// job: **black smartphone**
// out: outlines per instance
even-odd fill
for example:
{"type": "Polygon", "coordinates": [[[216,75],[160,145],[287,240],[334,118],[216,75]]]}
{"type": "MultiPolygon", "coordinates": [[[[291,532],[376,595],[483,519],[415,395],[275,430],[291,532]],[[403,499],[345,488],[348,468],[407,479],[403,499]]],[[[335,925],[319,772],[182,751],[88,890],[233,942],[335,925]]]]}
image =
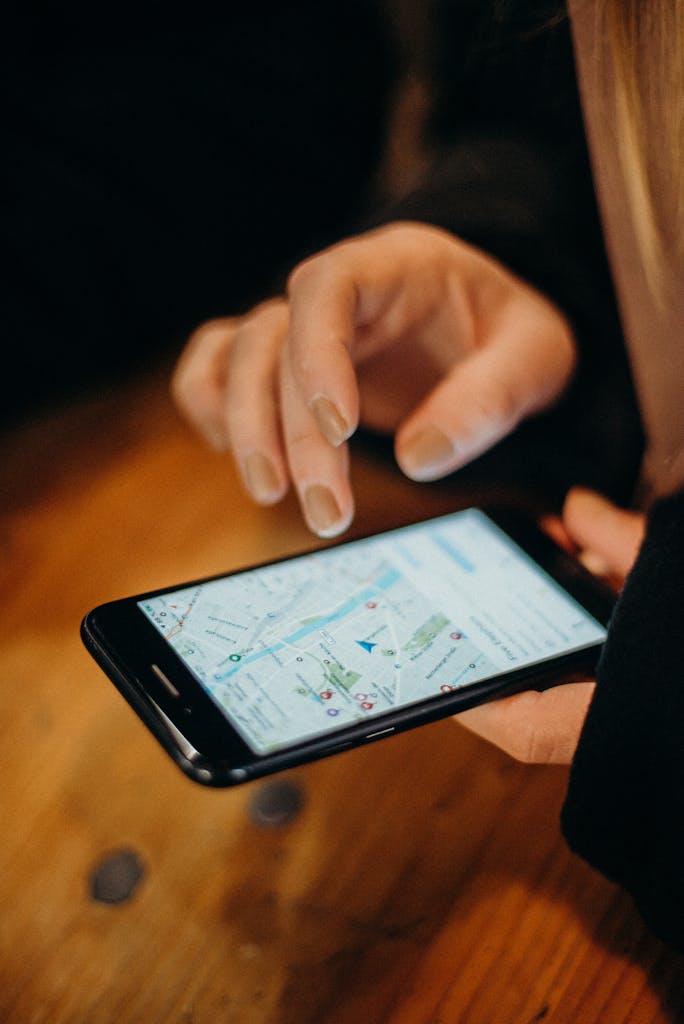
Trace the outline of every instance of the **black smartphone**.
{"type": "Polygon", "coordinates": [[[614,601],[612,593],[540,530],[532,519],[513,510],[468,508],[439,517],[266,564],[106,603],[87,613],[80,629],[86,647],[171,757],[191,779],[207,785],[229,787],[442,718],[484,701],[524,689],[540,689],[592,673],[604,640],[614,601]]]}

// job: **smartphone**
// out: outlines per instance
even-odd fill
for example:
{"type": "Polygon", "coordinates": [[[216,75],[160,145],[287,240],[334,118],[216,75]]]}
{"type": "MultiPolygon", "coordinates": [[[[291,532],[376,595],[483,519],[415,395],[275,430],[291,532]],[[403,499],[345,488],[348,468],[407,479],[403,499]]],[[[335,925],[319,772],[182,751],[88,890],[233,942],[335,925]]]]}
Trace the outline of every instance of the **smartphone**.
{"type": "Polygon", "coordinates": [[[178,766],[194,781],[211,786],[230,786],[340,752],[447,716],[487,700],[525,689],[541,689],[592,674],[605,638],[614,602],[613,593],[542,532],[531,518],[513,510],[470,508],[266,564],[105,603],[86,614],[80,632],[88,650],[178,766]]]}

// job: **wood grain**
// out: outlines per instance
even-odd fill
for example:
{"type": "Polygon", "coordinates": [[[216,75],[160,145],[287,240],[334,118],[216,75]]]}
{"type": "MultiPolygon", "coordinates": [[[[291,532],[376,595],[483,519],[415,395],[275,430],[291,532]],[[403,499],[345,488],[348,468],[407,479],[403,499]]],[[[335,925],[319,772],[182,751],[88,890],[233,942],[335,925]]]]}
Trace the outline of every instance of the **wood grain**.
{"type": "MultiPolygon", "coordinates": [[[[179,421],[167,397],[165,373],[18,426],[1,441],[3,496],[0,514],[0,649],[3,842],[0,846],[0,1021],[10,1024],[162,1024],[499,1024],[636,1024],[684,1021],[683,963],[647,932],[627,897],[568,851],[559,833],[558,814],[566,782],[565,769],[521,767],[448,720],[290,773],[305,798],[300,814],[285,827],[259,827],[251,811],[261,782],[230,791],[207,791],[183,778],[84,651],[78,633],[81,615],[103,600],[315,546],[290,498],[279,509],[256,509],[244,497],[228,460],[206,451],[179,421]],[[123,849],[136,852],[146,872],[131,898],[114,906],[91,898],[91,874],[106,856],[123,849]]],[[[402,479],[385,455],[366,444],[353,453],[359,533],[456,507],[468,498],[455,484],[420,488],[402,479]]]]}

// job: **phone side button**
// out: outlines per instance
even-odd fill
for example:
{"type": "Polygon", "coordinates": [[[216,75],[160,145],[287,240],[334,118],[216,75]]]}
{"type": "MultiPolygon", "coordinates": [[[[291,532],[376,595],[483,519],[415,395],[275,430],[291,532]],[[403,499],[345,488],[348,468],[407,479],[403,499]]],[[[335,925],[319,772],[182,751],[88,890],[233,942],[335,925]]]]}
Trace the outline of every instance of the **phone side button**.
{"type": "Polygon", "coordinates": [[[393,733],[395,731],[395,727],[389,727],[384,729],[373,732],[365,736],[365,741],[371,741],[393,733]]]}

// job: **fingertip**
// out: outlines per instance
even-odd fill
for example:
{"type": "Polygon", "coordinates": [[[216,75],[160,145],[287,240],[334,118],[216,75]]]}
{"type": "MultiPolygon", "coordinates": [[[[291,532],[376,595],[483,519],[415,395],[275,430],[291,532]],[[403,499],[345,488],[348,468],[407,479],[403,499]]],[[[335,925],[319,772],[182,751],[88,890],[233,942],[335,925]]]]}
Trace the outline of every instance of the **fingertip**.
{"type": "Polygon", "coordinates": [[[336,448],[343,444],[350,437],[354,430],[336,404],[323,394],[316,394],[310,401],[308,405],[320,432],[332,446],[336,448]]]}
{"type": "Polygon", "coordinates": [[[642,514],[618,507],[602,495],[584,488],[574,488],[567,496],[564,508],[564,524],[575,541],[583,550],[583,555],[589,559],[588,566],[591,570],[607,577],[616,577],[612,581],[618,588],[630,570],[635,559],[644,534],[644,519],[642,514]]]}
{"type": "Polygon", "coordinates": [[[567,493],[562,512],[563,523],[574,540],[584,544],[593,539],[597,533],[601,537],[605,531],[611,532],[616,522],[616,516],[621,518],[624,510],[618,508],[608,499],[592,489],[582,486],[574,486],[567,493]]]}
{"type": "Polygon", "coordinates": [[[574,514],[578,511],[602,511],[611,506],[610,502],[598,492],[590,488],[583,485],[575,485],[567,492],[563,506],[563,517],[574,514]]]}
{"type": "Polygon", "coordinates": [[[310,484],[303,492],[301,496],[302,507],[308,527],[318,536],[325,539],[329,539],[338,536],[346,530],[352,522],[354,510],[352,501],[340,502],[330,488],[321,484],[310,484]]]}
{"type": "Polygon", "coordinates": [[[396,447],[396,459],[403,473],[411,479],[418,482],[428,482],[446,475],[453,467],[456,451],[456,446],[443,431],[433,425],[428,425],[417,429],[406,438],[398,437],[396,447]]]}
{"type": "Polygon", "coordinates": [[[243,465],[243,476],[248,490],[252,498],[260,505],[269,506],[277,503],[283,498],[287,490],[287,482],[278,471],[270,458],[260,452],[253,452],[245,458],[243,465]]]}

